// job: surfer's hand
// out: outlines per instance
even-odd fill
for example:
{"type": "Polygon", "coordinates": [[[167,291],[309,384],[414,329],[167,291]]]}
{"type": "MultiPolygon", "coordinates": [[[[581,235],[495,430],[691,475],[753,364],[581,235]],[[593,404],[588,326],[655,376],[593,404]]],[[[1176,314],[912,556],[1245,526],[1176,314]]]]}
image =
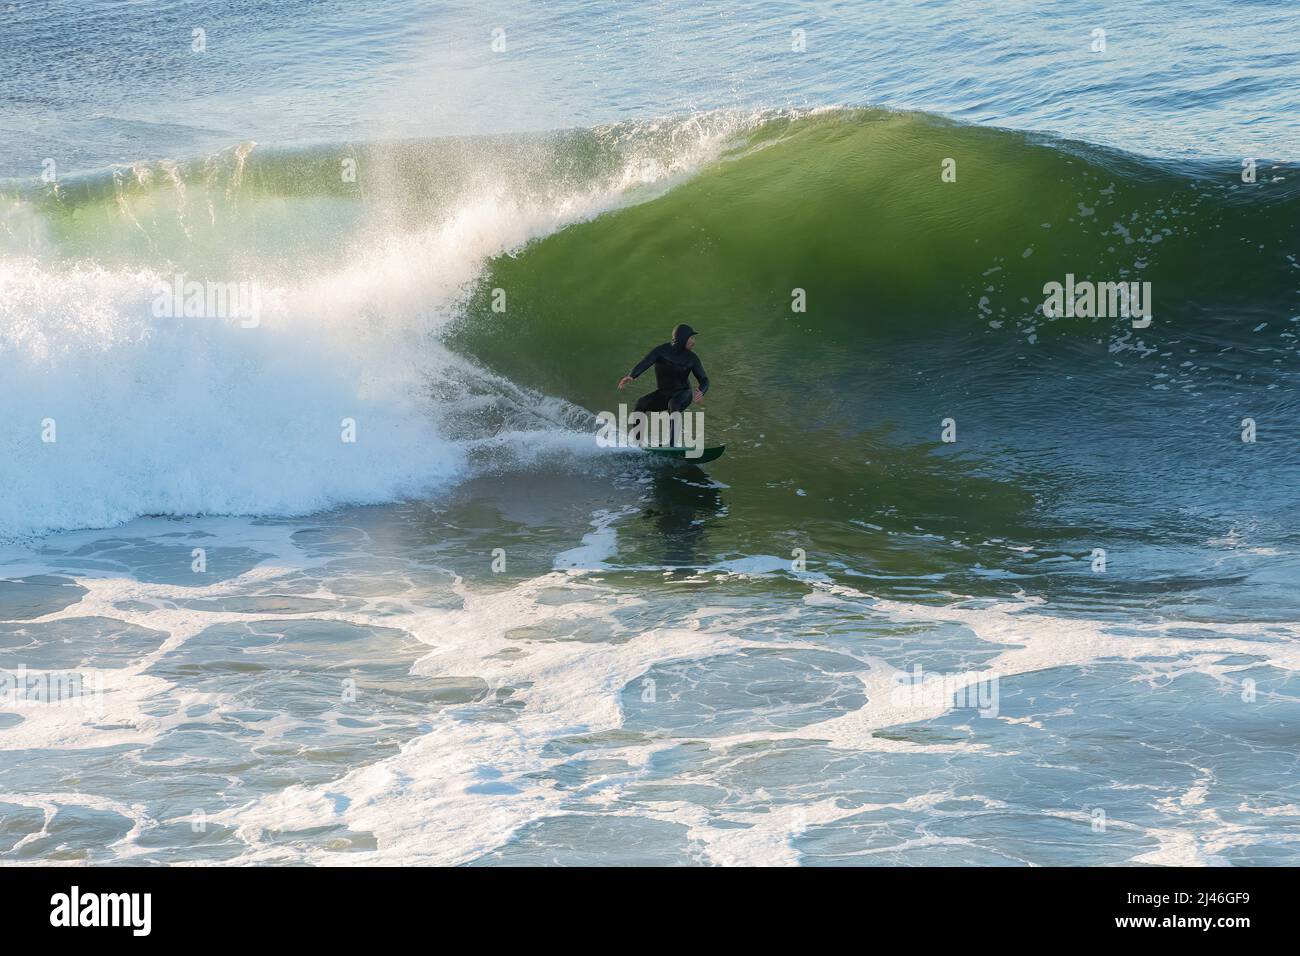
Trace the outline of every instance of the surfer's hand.
{"type": "Polygon", "coordinates": [[[698,403],[702,402],[704,398],[704,393],[698,388],[694,390],[693,401],[694,403],[698,403]]]}
{"type": "Polygon", "coordinates": [[[628,375],[622,378],[619,382],[617,387],[621,390],[634,380],[632,376],[628,375]]]}

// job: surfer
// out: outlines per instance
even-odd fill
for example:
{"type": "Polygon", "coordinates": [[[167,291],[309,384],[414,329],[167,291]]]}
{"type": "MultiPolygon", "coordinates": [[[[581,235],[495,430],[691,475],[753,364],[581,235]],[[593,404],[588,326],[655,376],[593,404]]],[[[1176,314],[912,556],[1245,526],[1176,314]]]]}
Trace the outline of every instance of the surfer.
{"type": "Polygon", "coordinates": [[[635,411],[644,413],[653,412],[683,412],[693,403],[701,402],[709,388],[709,380],[701,361],[694,351],[696,331],[684,322],[673,329],[671,341],[655,347],[617,384],[621,390],[654,365],[657,389],[641,397],[636,404],[635,411]],[[693,373],[698,384],[693,390],[690,384],[690,377],[693,373]]]}

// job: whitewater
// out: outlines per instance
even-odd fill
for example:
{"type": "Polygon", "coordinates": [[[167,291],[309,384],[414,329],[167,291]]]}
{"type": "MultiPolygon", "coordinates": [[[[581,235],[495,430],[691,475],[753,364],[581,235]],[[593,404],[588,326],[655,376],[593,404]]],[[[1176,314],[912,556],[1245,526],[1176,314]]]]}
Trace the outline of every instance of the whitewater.
{"type": "MultiPolygon", "coordinates": [[[[437,335],[460,311],[486,261],[572,223],[656,194],[719,151],[733,132],[756,120],[722,115],[634,129],[595,130],[590,142],[608,153],[584,181],[529,184],[530,163],[555,164],[544,139],[511,144],[521,156],[509,164],[486,159],[500,144],[489,142],[459,148],[438,143],[363,160],[370,176],[389,176],[402,162],[420,160],[447,182],[447,153],[474,172],[445,200],[437,195],[420,204],[421,220],[404,227],[383,190],[345,216],[309,197],[290,228],[295,260],[250,261],[245,237],[279,215],[280,198],[249,171],[252,144],[185,169],[171,163],[118,169],[50,190],[45,196],[15,195],[6,212],[7,253],[0,260],[0,344],[8,410],[0,436],[11,450],[0,478],[11,491],[0,506],[0,534],[12,538],[85,527],[107,527],[144,514],[303,514],[346,503],[378,503],[437,488],[465,471],[474,438],[447,439],[442,422],[464,434],[464,420],[486,401],[505,404],[545,426],[574,412],[502,382],[441,346],[437,335]],[[242,316],[158,316],[160,292],[200,265],[256,287],[260,313],[255,327],[242,316]],[[114,258],[137,242],[144,260],[110,267],[79,249],[78,214],[97,220],[96,251],[114,258]],[[449,380],[480,382],[474,394],[447,402],[431,396],[431,384],[449,380]],[[330,441],[347,417],[357,422],[361,441],[330,441]]],[[[270,159],[271,175],[298,176],[299,156],[270,159]]]]}

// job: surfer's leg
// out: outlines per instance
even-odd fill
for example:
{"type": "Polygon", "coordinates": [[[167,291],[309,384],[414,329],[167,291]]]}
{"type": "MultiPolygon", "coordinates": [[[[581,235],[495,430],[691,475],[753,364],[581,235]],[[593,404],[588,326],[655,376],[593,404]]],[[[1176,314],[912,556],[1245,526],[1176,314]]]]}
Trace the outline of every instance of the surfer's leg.
{"type": "Polygon", "coordinates": [[[646,394],[637,401],[634,411],[645,413],[668,410],[669,404],[669,396],[656,390],[646,394]]]}
{"type": "MultiPolygon", "coordinates": [[[[670,398],[668,394],[657,390],[646,394],[637,401],[634,412],[642,413],[648,416],[654,413],[666,411],[669,406],[670,398]]],[[[648,421],[639,440],[642,445],[648,442],[648,437],[651,433],[648,421]]]]}
{"type": "Polygon", "coordinates": [[[684,411],[688,409],[693,402],[693,389],[688,387],[680,390],[674,393],[668,403],[668,411],[684,411]]]}
{"type": "MultiPolygon", "coordinates": [[[[671,413],[680,413],[685,415],[693,402],[693,389],[687,388],[675,392],[667,402],[667,410],[671,413]]],[[[674,447],[678,445],[675,425],[670,424],[670,445],[674,447]]]]}

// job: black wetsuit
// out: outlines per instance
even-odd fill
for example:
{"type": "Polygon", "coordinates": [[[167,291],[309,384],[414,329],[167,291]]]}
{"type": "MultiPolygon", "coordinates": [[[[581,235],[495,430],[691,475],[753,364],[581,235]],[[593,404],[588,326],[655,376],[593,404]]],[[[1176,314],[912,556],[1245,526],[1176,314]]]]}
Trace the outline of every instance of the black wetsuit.
{"type": "Polygon", "coordinates": [[[709,380],[700,360],[692,350],[669,343],[665,343],[651,350],[629,373],[635,380],[653,364],[655,371],[657,389],[639,398],[635,408],[638,412],[668,411],[672,412],[685,411],[693,402],[693,390],[690,385],[689,375],[694,374],[701,392],[708,393],[709,380]]]}

